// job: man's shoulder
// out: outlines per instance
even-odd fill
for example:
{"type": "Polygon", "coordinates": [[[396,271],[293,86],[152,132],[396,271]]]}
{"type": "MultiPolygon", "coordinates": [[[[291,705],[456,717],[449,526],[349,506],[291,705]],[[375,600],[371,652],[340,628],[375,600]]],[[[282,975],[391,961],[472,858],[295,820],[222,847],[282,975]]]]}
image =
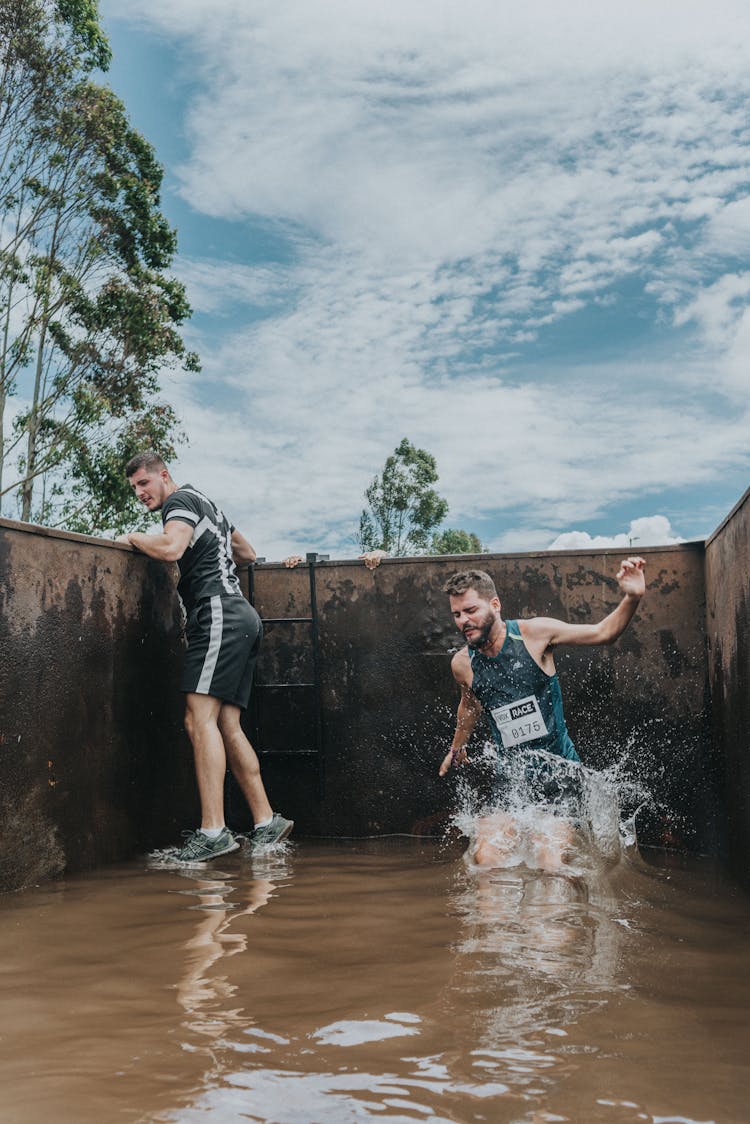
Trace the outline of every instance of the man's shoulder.
{"type": "Polygon", "coordinates": [[[520,635],[527,649],[538,662],[544,653],[560,642],[560,632],[568,627],[565,623],[555,618],[541,617],[532,617],[518,622],[520,631],[520,635]]]}
{"type": "Polygon", "coordinates": [[[470,655],[468,646],[464,646],[453,655],[451,661],[451,669],[454,676],[459,682],[471,679],[472,675],[470,655]]]}
{"type": "Polygon", "coordinates": [[[182,518],[191,523],[197,523],[201,516],[208,501],[204,496],[190,485],[184,485],[177,488],[164,502],[162,506],[162,517],[165,522],[169,518],[182,518]]]}
{"type": "Polygon", "coordinates": [[[522,636],[531,638],[547,634],[556,626],[562,623],[556,619],[546,617],[536,616],[527,618],[519,619],[515,622],[519,631],[522,636]]]}

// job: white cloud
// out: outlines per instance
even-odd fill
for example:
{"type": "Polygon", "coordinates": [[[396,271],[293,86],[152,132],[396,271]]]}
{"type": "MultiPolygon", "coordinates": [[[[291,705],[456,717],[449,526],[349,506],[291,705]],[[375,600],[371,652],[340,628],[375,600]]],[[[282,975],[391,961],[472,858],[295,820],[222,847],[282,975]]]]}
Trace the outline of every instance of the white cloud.
{"type": "Polygon", "coordinates": [[[633,519],[628,531],[608,536],[602,535],[591,536],[588,532],[576,530],[559,534],[546,549],[557,550],[582,549],[612,547],[620,547],[624,550],[637,552],[640,547],[669,545],[684,542],[684,538],[675,534],[669,519],[661,514],[633,519]]]}
{"type": "Polygon", "coordinates": [[[475,0],[459,5],[404,0],[352,5],[348,0],[237,3],[233,0],[108,0],[107,10],[181,40],[190,54],[197,90],[185,109],[190,156],[176,173],[185,201],[202,213],[238,221],[259,215],[294,233],[292,262],[271,266],[183,260],[179,266],[196,309],[226,325],[220,345],[196,323],[191,331],[205,362],[201,377],[171,387],[192,440],[180,468],[219,498],[249,532],[262,525],[261,553],[272,555],[298,548],[343,550],[360,510],[364,488],[403,435],[436,454],[453,522],[505,511],[513,527],[491,544],[495,549],[542,547],[564,526],[581,525],[620,499],[718,479],[725,467],[748,463],[748,408],[740,390],[750,342],[747,276],[732,269],[717,283],[717,263],[750,228],[746,204],[736,198],[750,178],[745,107],[750,85],[743,48],[750,34],[750,12],[745,3],[682,3],[676,20],[673,5],[644,0],[609,6],[593,0],[551,11],[548,3],[475,0]],[[584,364],[552,357],[531,371],[518,363],[554,323],[616,307],[615,285],[641,284],[651,318],[663,306],[675,319],[663,329],[699,334],[700,347],[649,359],[626,352],[584,364]]]}
{"type": "Polygon", "coordinates": [[[725,347],[730,343],[735,334],[738,322],[742,317],[745,307],[750,301],[750,273],[724,275],[711,285],[701,289],[687,305],[677,311],[675,315],[675,322],[678,326],[695,319],[701,324],[705,340],[714,346],[725,347]]]}
{"type": "Polygon", "coordinates": [[[393,281],[417,273],[421,295],[440,273],[431,301],[464,301],[463,321],[481,329],[474,346],[534,341],[539,329],[605,295],[610,285],[641,270],[658,273],[658,260],[674,243],[673,217],[714,223],[713,240],[733,223],[726,197],[749,177],[743,98],[749,85],[737,37],[750,23],[744,6],[726,2],[710,19],[701,3],[683,5],[679,22],[660,4],[634,3],[621,12],[590,1],[551,18],[544,5],[475,2],[459,7],[413,3],[354,5],[342,2],[236,5],[204,0],[131,2],[128,13],[189,44],[202,87],[186,108],[191,155],[179,172],[184,196],[198,211],[239,220],[251,214],[303,225],[349,261],[354,273],[389,270],[393,281]],[[492,297],[491,317],[470,303],[482,294],[492,297]],[[467,274],[473,279],[473,293],[465,294],[467,274]]]}
{"type": "Polygon", "coordinates": [[[540,552],[549,549],[550,538],[553,532],[547,529],[534,529],[522,526],[509,528],[501,534],[493,538],[487,545],[491,553],[540,552]]]}
{"type": "Polygon", "coordinates": [[[723,255],[730,255],[740,258],[746,258],[750,252],[750,195],[730,202],[723,206],[712,211],[704,236],[704,242],[708,248],[723,255]]]}
{"type": "Polygon", "coordinates": [[[747,401],[747,393],[750,386],[750,272],[726,274],[713,283],[699,290],[689,302],[675,312],[674,321],[678,326],[694,321],[700,325],[706,353],[706,366],[710,368],[709,381],[716,388],[734,400],[742,411],[747,401]]]}
{"type": "MultiPolygon", "coordinates": [[[[372,274],[355,301],[342,301],[344,281],[323,267],[297,308],[229,333],[193,382],[171,386],[193,440],[182,460],[194,482],[210,488],[247,528],[262,527],[261,553],[273,557],[301,548],[354,553],[351,541],[366,486],[403,435],[435,454],[441,474],[439,487],[450,503],[450,522],[467,526],[500,510],[524,513],[514,537],[489,542],[493,550],[543,548],[559,528],[601,516],[610,502],[657,491],[667,479],[676,485],[698,484],[747,453],[747,413],[721,417],[707,427],[705,412],[682,393],[678,407],[659,401],[658,387],[677,376],[672,366],[626,367],[620,362],[599,365],[595,383],[587,370],[557,369],[553,375],[518,384],[497,370],[467,371],[458,379],[443,372],[424,378],[425,333],[441,333],[427,296],[410,307],[424,310],[417,318],[404,307],[400,288],[372,274]],[[549,527],[543,538],[534,530],[549,527]]],[[[450,327],[431,353],[451,353],[462,318],[446,311],[450,327]]]]}
{"type": "Polygon", "coordinates": [[[209,313],[224,316],[248,306],[265,310],[278,308],[295,294],[290,290],[290,279],[286,271],[275,267],[228,263],[219,261],[187,259],[178,258],[176,271],[181,281],[185,284],[188,298],[194,313],[209,313]]]}
{"type": "MultiPolygon", "coordinates": [[[[551,20],[546,6],[478,3],[426,7],[419,3],[356,5],[341,2],[236,5],[204,2],[162,2],[131,7],[166,33],[188,38],[205,90],[189,107],[188,125],[193,151],[181,172],[185,197],[200,210],[233,218],[253,213],[306,223],[326,238],[399,258],[450,261],[493,247],[530,269],[553,254],[586,261],[590,242],[598,243],[611,268],[597,275],[600,282],[632,266],[627,225],[654,222],[707,196],[702,181],[717,174],[717,149],[727,163],[722,175],[744,182],[748,151],[734,139],[744,127],[744,109],[727,98],[748,88],[736,33],[750,30],[748,15],[739,4],[723,5],[723,20],[709,19],[700,4],[683,7],[679,22],[656,4],[631,4],[622,13],[585,2],[551,20]],[[704,97],[704,84],[718,81],[726,97],[704,97]]],[[[658,232],[638,231],[640,257],[658,248],[658,232]]]]}

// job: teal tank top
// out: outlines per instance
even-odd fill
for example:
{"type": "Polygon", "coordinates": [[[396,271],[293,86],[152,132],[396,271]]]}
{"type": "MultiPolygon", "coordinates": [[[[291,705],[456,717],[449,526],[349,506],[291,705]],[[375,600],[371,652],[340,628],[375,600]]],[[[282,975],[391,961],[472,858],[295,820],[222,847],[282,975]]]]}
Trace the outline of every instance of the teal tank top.
{"type": "Polygon", "coordinates": [[[575,761],[580,760],[567,730],[563,711],[562,696],[557,675],[549,676],[542,670],[527,650],[517,620],[508,620],[506,624],[506,638],[497,656],[487,656],[476,650],[468,648],[473,673],[472,690],[486,711],[493,736],[500,749],[506,752],[516,750],[541,750],[575,761]]]}

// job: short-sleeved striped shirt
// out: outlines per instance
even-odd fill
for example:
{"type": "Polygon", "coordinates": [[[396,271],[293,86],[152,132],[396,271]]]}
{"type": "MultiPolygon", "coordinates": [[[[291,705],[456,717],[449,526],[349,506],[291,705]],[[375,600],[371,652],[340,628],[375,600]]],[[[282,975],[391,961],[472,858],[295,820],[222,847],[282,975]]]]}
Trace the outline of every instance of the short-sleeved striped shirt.
{"type": "Polygon", "coordinates": [[[193,531],[191,541],[178,563],[180,572],[178,591],[188,614],[198,602],[214,596],[243,596],[232,555],[231,538],[233,528],[219,508],[203,494],[190,485],[183,485],[171,494],[164,503],[161,510],[163,524],[176,520],[192,525],[193,531]]]}

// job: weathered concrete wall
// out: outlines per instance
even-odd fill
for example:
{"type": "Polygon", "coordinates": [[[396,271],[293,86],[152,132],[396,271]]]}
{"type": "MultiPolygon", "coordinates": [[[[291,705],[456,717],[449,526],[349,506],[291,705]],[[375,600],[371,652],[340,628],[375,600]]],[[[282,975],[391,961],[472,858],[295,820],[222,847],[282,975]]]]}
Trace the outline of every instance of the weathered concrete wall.
{"type": "MultiPolygon", "coordinates": [[[[180,628],[172,571],[116,544],[0,521],[0,888],[6,889],[55,874],[118,859],[176,839],[181,828],[195,826],[197,809],[190,751],[182,727],[182,702],[179,692],[180,628]]],[[[356,835],[439,830],[455,802],[456,775],[440,781],[436,769],[452,734],[457,696],[448,664],[459,639],[441,589],[448,573],[478,561],[495,576],[507,617],[541,614],[581,621],[595,621],[616,605],[619,551],[599,551],[386,561],[372,573],[357,562],[325,562],[291,571],[279,565],[261,565],[243,578],[268,624],[248,728],[261,754],[264,777],[273,805],[297,821],[299,834],[356,835]],[[315,582],[317,618],[311,623],[310,578],[315,582]]],[[[707,729],[703,543],[646,550],[649,593],[630,629],[613,648],[561,650],[557,659],[571,732],[585,761],[599,768],[619,762],[622,774],[641,779],[656,799],[655,811],[641,822],[642,837],[649,842],[715,853],[721,843],[711,742],[707,729]]],[[[249,826],[243,803],[230,786],[230,821],[249,826]]]]}
{"type": "Polygon", "coordinates": [[[127,857],[155,840],[169,837],[182,825],[186,805],[194,800],[190,757],[181,728],[182,717],[176,677],[180,642],[180,625],[169,571],[121,547],[81,536],[65,535],[3,520],[0,524],[0,889],[6,890],[53,875],[63,869],[79,869],[127,857]]]}
{"type": "MultiPolygon", "coordinates": [[[[319,619],[323,754],[315,755],[314,701],[309,695],[286,743],[277,726],[289,706],[300,706],[302,691],[264,690],[262,684],[285,678],[308,682],[312,676],[308,624],[268,625],[259,675],[260,721],[252,724],[266,776],[272,778],[277,802],[309,833],[356,835],[427,830],[443,821],[454,800],[455,772],[448,781],[437,778],[437,767],[452,737],[457,694],[449,669],[451,652],[460,644],[441,585],[453,570],[478,563],[494,577],[508,618],[542,614],[582,623],[597,620],[620,601],[615,578],[621,551],[488,555],[481,558],[386,560],[372,573],[356,562],[320,563],[315,573],[319,619]],[[275,745],[284,752],[262,752],[275,745]]],[[[716,790],[706,723],[703,544],[645,550],[649,591],[634,622],[617,644],[608,648],[560,650],[557,660],[570,730],[585,762],[599,768],[619,763],[621,776],[640,779],[654,796],[655,809],[641,820],[641,835],[651,843],[714,852],[718,845],[716,790]]],[[[255,602],[263,617],[302,617],[310,612],[308,572],[260,565],[254,573],[255,602]]]]}
{"type": "Polygon", "coordinates": [[[750,883],[750,491],[748,491],[706,544],[707,618],[708,662],[713,708],[713,726],[716,751],[721,763],[731,864],[735,872],[746,885],[750,883]]]}

